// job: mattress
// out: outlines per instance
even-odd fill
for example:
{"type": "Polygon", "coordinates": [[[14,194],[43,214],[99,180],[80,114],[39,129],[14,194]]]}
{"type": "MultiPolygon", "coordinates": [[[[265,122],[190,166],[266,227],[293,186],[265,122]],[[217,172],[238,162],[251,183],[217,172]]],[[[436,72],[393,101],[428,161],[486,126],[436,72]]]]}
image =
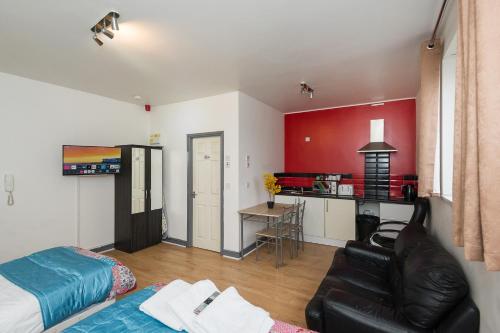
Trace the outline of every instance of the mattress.
{"type": "Polygon", "coordinates": [[[0,324],[0,332],[41,332],[84,310],[90,306],[113,298],[117,295],[122,294],[135,287],[135,278],[131,271],[113,258],[74,247],[59,247],[35,253],[31,255],[0,265],[0,324]]]}
{"type": "MultiPolygon", "coordinates": [[[[130,333],[178,333],[180,332],[169,328],[153,318],[145,314],[139,310],[139,305],[164,286],[164,284],[157,284],[141,290],[88,317],[63,331],[65,333],[130,333]]],[[[275,321],[275,324],[269,333],[314,333],[312,331],[279,321],[275,321]]]]}

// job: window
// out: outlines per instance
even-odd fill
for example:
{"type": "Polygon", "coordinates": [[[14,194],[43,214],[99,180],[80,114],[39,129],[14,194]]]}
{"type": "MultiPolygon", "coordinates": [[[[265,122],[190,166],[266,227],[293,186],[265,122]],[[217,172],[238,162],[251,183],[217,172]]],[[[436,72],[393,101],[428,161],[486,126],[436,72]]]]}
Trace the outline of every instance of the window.
{"type": "Polygon", "coordinates": [[[452,200],[453,167],[454,123],[455,97],[456,67],[456,38],[450,44],[446,51],[442,61],[441,78],[441,110],[439,122],[438,138],[436,148],[436,164],[434,176],[434,191],[448,200],[452,200]]]}

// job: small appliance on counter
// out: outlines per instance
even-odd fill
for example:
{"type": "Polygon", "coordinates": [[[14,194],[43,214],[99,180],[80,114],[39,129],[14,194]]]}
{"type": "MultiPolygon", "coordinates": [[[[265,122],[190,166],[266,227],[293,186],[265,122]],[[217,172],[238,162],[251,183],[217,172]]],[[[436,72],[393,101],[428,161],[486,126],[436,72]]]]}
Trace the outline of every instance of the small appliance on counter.
{"type": "Polygon", "coordinates": [[[320,180],[318,180],[313,182],[313,192],[319,193],[322,194],[337,194],[337,181],[325,180],[318,181],[320,180]]]}
{"type": "Polygon", "coordinates": [[[417,195],[417,193],[413,184],[402,185],[401,190],[405,201],[413,201],[416,199],[417,195]]]}
{"type": "Polygon", "coordinates": [[[353,196],[354,194],[354,189],[352,184],[343,184],[338,186],[338,195],[345,196],[353,196]]]}

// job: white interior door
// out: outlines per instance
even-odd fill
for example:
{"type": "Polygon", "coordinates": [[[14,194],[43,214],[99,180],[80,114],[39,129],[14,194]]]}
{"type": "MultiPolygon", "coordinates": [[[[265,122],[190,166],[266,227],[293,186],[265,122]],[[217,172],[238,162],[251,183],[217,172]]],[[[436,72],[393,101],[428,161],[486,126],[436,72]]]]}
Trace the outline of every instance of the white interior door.
{"type": "Polygon", "coordinates": [[[141,213],[145,211],[145,148],[132,148],[132,212],[130,213],[134,214],[141,213]]]}
{"type": "Polygon", "coordinates": [[[163,205],[162,199],[163,191],[163,184],[162,169],[163,171],[162,162],[163,158],[162,154],[162,150],[158,149],[151,149],[151,183],[150,196],[151,210],[155,210],[162,209],[163,205]]]}
{"type": "Polygon", "coordinates": [[[205,138],[197,138],[193,139],[193,190],[194,194],[193,203],[193,246],[205,249],[219,252],[220,248],[221,218],[220,213],[221,201],[220,175],[221,166],[220,151],[221,147],[220,137],[209,137],[205,138]]]}

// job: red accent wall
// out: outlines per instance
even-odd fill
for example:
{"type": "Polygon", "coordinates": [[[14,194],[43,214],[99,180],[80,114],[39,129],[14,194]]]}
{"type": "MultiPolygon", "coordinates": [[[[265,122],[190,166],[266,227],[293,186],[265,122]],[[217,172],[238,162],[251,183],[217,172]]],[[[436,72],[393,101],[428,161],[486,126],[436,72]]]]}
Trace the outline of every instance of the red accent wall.
{"type": "Polygon", "coordinates": [[[416,108],[414,99],[388,102],[380,106],[363,105],[285,115],[285,172],[349,173],[364,174],[364,155],[356,151],[369,142],[370,134],[370,119],[384,119],[384,133],[385,141],[395,147],[399,151],[391,154],[391,174],[416,174],[416,108]],[[307,135],[311,138],[311,142],[304,142],[307,135]]]}

